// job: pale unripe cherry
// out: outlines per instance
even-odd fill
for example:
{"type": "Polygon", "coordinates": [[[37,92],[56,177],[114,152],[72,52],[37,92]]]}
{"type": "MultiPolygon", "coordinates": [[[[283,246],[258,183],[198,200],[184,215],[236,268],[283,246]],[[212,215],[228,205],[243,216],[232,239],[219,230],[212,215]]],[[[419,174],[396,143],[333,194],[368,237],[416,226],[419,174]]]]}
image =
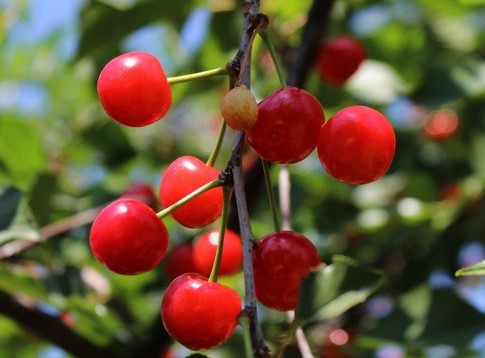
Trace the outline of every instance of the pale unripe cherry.
{"type": "Polygon", "coordinates": [[[252,127],[256,123],[258,116],[258,107],[257,102],[253,94],[245,85],[241,85],[230,90],[224,97],[221,102],[221,109],[222,115],[226,122],[232,129],[244,131],[252,127]]]}

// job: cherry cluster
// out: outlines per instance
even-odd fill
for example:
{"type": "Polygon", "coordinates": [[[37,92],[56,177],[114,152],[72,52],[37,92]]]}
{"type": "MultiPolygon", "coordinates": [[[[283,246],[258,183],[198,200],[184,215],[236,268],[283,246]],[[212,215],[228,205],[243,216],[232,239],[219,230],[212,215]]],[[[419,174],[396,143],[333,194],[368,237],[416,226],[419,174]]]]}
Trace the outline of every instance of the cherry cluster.
{"type": "MultiPolygon", "coordinates": [[[[207,227],[223,217],[227,210],[226,194],[220,170],[194,156],[186,155],[173,160],[163,173],[159,186],[158,196],[163,210],[158,213],[149,205],[133,198],[123,197],[113,202],[103,209],[93,223],[90,235],[90,246],[95,257],[110,270],[118,274],[133,275],[152,270],[166,256],[169,244],[169,234],[163,222],[164,216],[169,215],[182,226],[189,228],[207,229],[191,243],[186,243],[172,249],[166,263],[167,276],[171,281],[164,294],[161,304],[161,318],[168,333],[177,341],[193,350],[208,349],[222,344],[232,335],[238,324],[238,317],[242,310],[242,302],[236,290],[217,282],[217,275],[230,275],[242,270],[242,249],[240,236],[223,225],[219,231],[207,227]]],[[[250,148],[263,160],[278,164],[293,164],[303,160],[316,150],[321,164],[332,177],[349,184],[363,184],[376,180],[385,174],[391,164],[395,149],[395,134],[387,119],[380,112],[365,106],[352,106],[345,108],[326,121],[323,106],[309,91],[290,86],[282,86],[258,103],[249,89],[244,86],[238,86],[228,91],[221,104],[221,112],[228,125],[235,130],[244,131],[250,148]]],[[[170,84],[159,61],[153,55],[143,52],[130,52],[114,58],[101,71],[97,85],[98,94],[103,108],[112,119],[121,124],[133,127],[146,126],[162,118],[169,110],[172,100],[170,84]]],[[[266,307],[281,311],[294,310],[297,306],[302,278],[322,263],[319,252],[309,239],[294,231],[276,230],[254,242],[252,257],[256,298],[266,307]]],[[[318,61],[324,74],[337,63],[320,56],[318,61]]],[[[334,75],[332,82],[341,83],[351,75],[348,70],[334,75]]]]}

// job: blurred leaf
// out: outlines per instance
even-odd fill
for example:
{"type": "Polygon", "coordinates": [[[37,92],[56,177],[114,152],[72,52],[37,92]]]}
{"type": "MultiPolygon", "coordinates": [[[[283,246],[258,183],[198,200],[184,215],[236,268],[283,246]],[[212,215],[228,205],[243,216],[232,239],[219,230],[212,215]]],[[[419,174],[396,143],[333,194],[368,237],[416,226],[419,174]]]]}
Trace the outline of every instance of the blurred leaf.
{"type": "Polygon", "coordinates": [[[190,12],[193,7],[193,1],[184,1],[182,2],[170,1],[149,0],[141,2],[135,6],[125,10],[120,10],[99,2],[93,3],[85,7],[82,14],[81,25],[81,36],[78,54],[81,57],[92,55],[107,48],[113,48],[119,43],[121,39],[133,31],[153,22],[157,20],[161,20],[170,22],[180,27],[183,21],[190,12]]]}
{"type": "Polygon", "coordinates": [[[13,187],[8,187],[5,189],[0,188],[0,231],[8,228],[11,224],[16,215],[19,206],[21,201],[22,195],[21,191],[13,187]]]}
{"type": "Polygon", "coordinates": [[[0,164],[4,165],[8,172],[18,180],[25,179],[24,175],[28,177],[33,174],[44,171],[47,167],[47,162],[42,145],[40,137],[33,123],[24,120],[10,119],[2,119],[0,122],[0,164]]]}
{"type": "Polygon", "coordinates": [[[348,257],[339,255],[333,257],[332,264],[328,265],[310,273],[302,282],[299,304],[296,311],[296,321],[301,323],[301,321],[330,319],[339,316],[351,308],[363,302],[378,289],[383,282],[384,277],[382,273],[364,268],[355,261],[348,257]]]}
{"type": "Polygon", "coordinates": [[[24,269],[14,269],[10,270],[6,265],[0,265],[0,290],[13,294],[23,294],[39,300],[47,300],[47,293],[46,289],[42,284],[40,280],[34,276],[38,273],[29,273],[28,268],[24,269]]]}
{"type": "Polygon", "coordinates": [[[478,6],[485,5],[485,0],[458,0],[458,3],[467,6],[478,6]]]}
{"type": "Polygon", "coordinates": [[[84,139],[91,144],[91,148],[97,148],[102,154],[103,160],[106,166],[111,167],[119,165],[122,165],[131,159],[136,153],[135,151],[129,142],[127,137],[120,126],[109,120],[107,120],[99,125],[95,125],[86,130],[83,134],[84,139]]]}
{"type": "Polygon", "coordinates": [[[485,275],[485,260],[484,260],[470,266],[459,269],[455,274],[457,276],[470,276],[481,275],[485,275]]]}

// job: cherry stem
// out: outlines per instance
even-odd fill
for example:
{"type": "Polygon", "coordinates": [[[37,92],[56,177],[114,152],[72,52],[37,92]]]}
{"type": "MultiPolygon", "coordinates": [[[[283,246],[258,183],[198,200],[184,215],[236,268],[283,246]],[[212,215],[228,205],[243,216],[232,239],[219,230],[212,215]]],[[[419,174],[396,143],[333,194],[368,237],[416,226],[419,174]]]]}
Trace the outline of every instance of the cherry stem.
{"type": "Polygon", "coordinates": [[[281,231],[281,224],[279,219],[278,210],[275,197],[272,188],[271,178],[270,175],[268,163],[266,160],[261,159],[265,182],[266,191],[268,196],[275,231],[281,231]]]}
{"type": "Polygon", "coordinates": [[[284,72],[280,63],[271,38],[268,30],[266,29],[265,29],[259,32],[259,33],[269,51],[272,60],[275,66],[278,77],[279,80],[282,87],[286,87],[287,85],[284,72]]]}
{"type": "Polygon", "coordinates": [[[216,253],[210,275],[208,279],[209,282],[217,282],[218,274],[219,269],[222,258],[224,238],[227,225],[228,213],[229,212],[230,200],[232,191],[232,187],[225,186],[223,192],[224,199],[222,216],[216,253]]]}
{"type": "Polygon", "coordinates": [[[208,159],[206,163],[206,165],[211,167],[214,166],[215,162],[216,161],[222,146],[223,141],[227,126],[226,122],[223,118],[221,124],[216,142],[208,159]]]}
{"type": "Polygon", "coordinates": [[[219,67],[221,68],[217,68],[209,70],[193,73],[186,75],[177,76],[169,77],[167,78],[169,85],[173,84],[191,81],[193,80],[211,77],[221,75],[228,75],[228,71],[226,67],[219,67]]]}
{"type": "Polygon", "coordinates": [[[209,190],[217,187],[222,186],[220,179],[218,178],[200,187],[179,200],[173,204],[157,213],[156,215],[161,219],[168,215],[172,212],[185,204],[191,200],[209,190]]]}

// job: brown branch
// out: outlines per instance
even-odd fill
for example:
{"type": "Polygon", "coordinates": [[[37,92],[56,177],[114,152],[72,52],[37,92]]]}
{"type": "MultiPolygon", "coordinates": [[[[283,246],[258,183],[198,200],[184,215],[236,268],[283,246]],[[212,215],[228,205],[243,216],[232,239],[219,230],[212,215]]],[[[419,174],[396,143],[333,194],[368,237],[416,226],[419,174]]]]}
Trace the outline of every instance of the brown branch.
{"type": "MultiPolygon", "coordinates": [[[[250,332],[254,357],[265,357],[269,356],[269,350],[265,343],[261,327],[257,317],[257,303],[254,286],[252,260],[252,252],[254,240],[250,223],[249,215],[246,198],[242,165],[243,148],[245,139],[245,133],[241,131],[236,137],[234,143],[229,168],[231,172],[234,186],[234,194],[237,207],[237,213],[243,248],[243,265],[245,288],[245,303],[244,314],[246,314],[250,322],[250,332]]],[[[243,84],[250,89],[251,53],[252,44],[258,31],[264,28],[268,25],[268,19],[265,15],[259,14],[259,0],[243,0],[242,4],[243,12],[243,31],[239,50],[234,58],[228,65],[233,78],[238,78],[230,84],[243,84]]]]}
{"type": "Polygon", "coordinates": [[[4,245],[0,247],[0,261],[20,254],[25,250],[37,244],[46,242],[45,241],[63,233],[90,223],[94,220],[97,215],[104,206],[100,206],[86,210],[71,216],[65,218],[45,226],[38,231],[42,240],[37,241],[24,239],[21,238],[10,243],[4,245]]]}
{"type": "Polygon", "coordinates": [[[58,317],[48,315],[41,311],[22,302],[13,296],[1,291],[0,292],[0,314],[8,317],[18,324],[26,328],[33,333],[57,345],[72,355],[77,357],[106,358],[116,357],[111,351],[103,347],[99,347],[80,335],[65,324],[58,317]]]}
{"type": "Polygon", "coordinates": [[[308,75],[313,67],[314,60],[319,47],[320,42],[325,33],[330,22],[330,17],[335,0],[314,0],[308,14],[308,19],[303,29],[301,38],[300,45],[293,54],[294,57],[288,72],[287,84],[293,86],[304,88],[308,75]]]}

